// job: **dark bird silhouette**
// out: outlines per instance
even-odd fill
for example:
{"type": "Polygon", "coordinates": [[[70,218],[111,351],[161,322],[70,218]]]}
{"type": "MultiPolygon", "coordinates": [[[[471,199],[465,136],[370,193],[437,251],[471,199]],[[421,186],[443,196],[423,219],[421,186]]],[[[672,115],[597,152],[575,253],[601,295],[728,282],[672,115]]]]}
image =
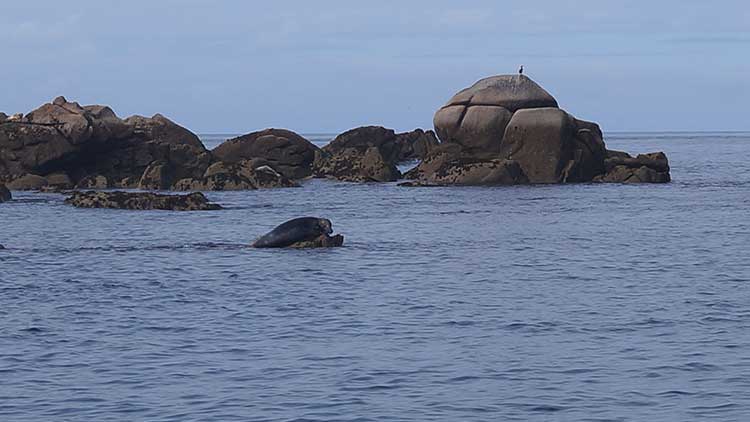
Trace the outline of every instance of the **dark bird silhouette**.
{"type": "Polygon", "coordinates": [[[522,75],[524,70],[524,66],[522,65],[521,65],[518,71],[519,75],[522,75]]]}

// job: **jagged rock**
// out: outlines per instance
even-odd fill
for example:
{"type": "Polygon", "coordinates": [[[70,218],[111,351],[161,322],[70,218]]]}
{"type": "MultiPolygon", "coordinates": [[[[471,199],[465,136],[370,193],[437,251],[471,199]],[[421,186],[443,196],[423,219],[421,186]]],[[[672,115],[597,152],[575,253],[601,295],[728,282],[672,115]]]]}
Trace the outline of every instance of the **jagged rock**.
{"type": "Polygon", "coordinates": [[[431,130],[425,131],[421,129],[417,129],[413,131],[396,134],[396,143],[399,147],[398,162],[422,159],[426,158],[429,153],[440,144],[435,132],[431,130]]]}
{"type": "Polygon", "coordinates": [[[362,148],[347,148],[339,150],[332,154],[327,151],[321,151],[315,159],[314,168],[314,177],[331,178],[343,181],[354,182],[391,182],[399,179],[401,174],[394,164],[388,162],[377,147],[373,146],[362,151],[362,148]]]}
{"type": "Polygon", "coordinates": [[[104,176],[100,175],[91,175],[85,177],[78,182],[75,187],[77,189],[106,189],[110,187],[110,183],[108,179],[104,176]]]}
{"type": "Polygon", "coordinates": [[[319,152],[314,163],[313,170],[315,177],[324,177],[353,182],[391,182],[399,179],[401,175],[396,166],[399,162],[421,158],[425,158],[429,152],[440,144],[432,131],[425,132],[420,129],[414,131],[397,134],[393,130],[377,126],[367,126],[353,129],[339,135],[319,152]]]}
{"type": "Polygon", "coordinates": [[[397,133],[393,130],[378,126],[365,126],[352,129],[339,135],[327,145],[322,150],[330,155],[336,155],[338,152],[355,148],[363,152],[372,147],[376,147],[386,162],[393,165],[404,161],[424,158],[430,150],[440,144],[434,132],[417,129],[411,132],[397,133]]]}
{"type": "Polygon", "coordinates": [[[337,136],[327,145],[322,150],[329,155],[334,156],[344,151],[358,150],[363,153],[372,147],[377,148],[384,161],[394,165],[398,162],[400,150],[399,145],[396,144],[396,135],[393,130],[378,126],[366,126],[349,130],[337,136]]]}
{"type": "Polygon", "coordinates": [[[300,179],[312,175],[312,166],[316,153],[319,149],[305,138],[291,131],[283,129],[268,129],[252,133],[228,140],[217,147],[211,152],[220,162],[235,163],[245,160],[262,159],[267,164],[287,178],[292,179],[300,179]]]}
{"type": "Polygon", "coordinates": [[[233,190],[245,190],[286,187],[298,187],[299,185],[266,165],[256,166],[257,160],[244,160],[237,163],[228,163],[220,162],[212,164],[206,171],[202,178],[196,179],[181,179],[171,189],[181,191],[212,190],[216,191],[233,190]]]}
{"type": "Polygon", "coordinates": [[[191,211],[216,210],[221,209],[221,206],[209,202],[203,194],[198,192],[185,195],[166,195],[147,192],[126,192],[116,191],[112,192],[96,191],[77,191],[64,201],[68,204],[82,208],[104,208],[138,210],[158,210],[191,211]]]}
{"type": "Polygon", "coordinates": [[[0,203],[9,201],[13,198],[12,197],[11,193],[5,185],[1,184],[0,185],[0,203]]]}
{"type": "Polygon", "coordinates": [[[639,155],[635,158],[624,152],[607,150],[606,153],[605,165],[606,173],[596,177],[593,181],[600,182],[623,183],[667,183],[671,181],[670,170],[667,157],[663,152],[659,152],[639,155]]]}
{"type": "Polygon", "coordinates": [[[29,113],[24,119],[0,125],[0,179],[7,179],[29,173],[45,176],[56,173],[66,173],[74,186],[90,175],[101,175],[111,181],[128,180],[127,188],[136,186],[147,168],[156,162],[164,163],[173,179],[163,182],[170,185],[174,180],[187,177],[200,177],[213,160],[210,154],[195,135],[159,114],[149,118],[134,116],[122,121],[109,107],[97,105],[83,106],[58,96],[52,103],[46,104],[29,113]]]}
{"type": "Polygon", "coordinates": [[[20,177],[14,179],[7,183],[6,185],[9,189],[22,191],[23,190],[39,190],[49,184],[45,178],[38,175],[31,174],[27,174],[20,177]]]}

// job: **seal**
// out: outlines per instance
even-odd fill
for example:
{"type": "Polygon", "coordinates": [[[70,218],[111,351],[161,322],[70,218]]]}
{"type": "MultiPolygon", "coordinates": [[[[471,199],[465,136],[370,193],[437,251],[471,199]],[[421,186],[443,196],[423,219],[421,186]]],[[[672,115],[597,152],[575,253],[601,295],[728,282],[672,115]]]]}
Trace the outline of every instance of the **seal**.
{"type": "Polygon", "coordinates": [[[302,217],[290,220],[278,226],[268,233],[257,239],[252,245],[252,247],[259,248],[280,248],[289,247],[297,243],[311,241],[323,235],[329,235],[333,232],[331,221],[327,219],[314,217],[302,217]]]}

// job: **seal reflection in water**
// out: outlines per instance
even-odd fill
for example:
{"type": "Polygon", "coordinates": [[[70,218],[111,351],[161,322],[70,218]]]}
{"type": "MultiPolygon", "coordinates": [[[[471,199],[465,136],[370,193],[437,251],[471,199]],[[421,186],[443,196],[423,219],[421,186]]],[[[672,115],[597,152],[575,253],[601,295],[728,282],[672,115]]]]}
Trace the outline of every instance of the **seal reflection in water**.
{"type": "Polygon", "coordinates": [[[331,220],[322,218],[310,217],[303,217],[288,221],[278,226],[255,241],[252,246],[258,248],[282,248],[289,247],[296,248],[341,246],[343,242],[343,236],[337,235],[332,237],[329,235],[333,233],[331,220]]]}

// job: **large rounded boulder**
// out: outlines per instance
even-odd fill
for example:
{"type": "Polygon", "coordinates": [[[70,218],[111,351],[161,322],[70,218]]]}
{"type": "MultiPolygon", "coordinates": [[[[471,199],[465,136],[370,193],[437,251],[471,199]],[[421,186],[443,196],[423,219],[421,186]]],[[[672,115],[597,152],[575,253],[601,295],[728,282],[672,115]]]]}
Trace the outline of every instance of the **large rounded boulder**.
{"type": "Polygon", "coordinates": [[[514,112],[520,109],[550,107],[557,107],[557,102],[550,94],[528,77],[521,75],[501,75],[483,79],[456,94],[434,116],[434,126],[439,138],[446,143],[457,143],[466,148],[487,151],[499,151],[506,128],[514,112]]]}
{"type": "Polygon", "coordinates": [[[262,131],[252,133],[228,140],[224,142],[212,151],[215,158],[226,163],[238,163],[244,160],[262,160],[273,169],[289,179],[300,179],[312,175],[312,167],[318,148],[305,138],[291,131],[283,129],[266,129],[262,131]]]}
{"type": "Polygon", "coordinates": [[[600,131],[596,125],[588,122],[580,122],[566,112],[557,108],[536,108],[516,111],[506,129],[500,153],[501,157],[518,162],[530,183],[555,183],[591,181],[593,177],[604,172],[604,162],[605,150],[600,131]]]}

